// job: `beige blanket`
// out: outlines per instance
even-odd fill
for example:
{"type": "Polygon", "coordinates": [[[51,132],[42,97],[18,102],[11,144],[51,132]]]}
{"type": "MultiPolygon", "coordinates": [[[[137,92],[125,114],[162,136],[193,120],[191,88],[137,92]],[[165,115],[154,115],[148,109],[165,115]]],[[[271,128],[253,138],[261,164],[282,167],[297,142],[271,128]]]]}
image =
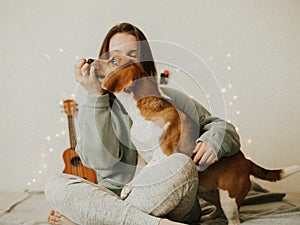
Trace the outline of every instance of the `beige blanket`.
{"type": "MultiPolygon", "coordinates": [[[[300,218],[300,207],[284,200],[285,193],[274,193],[266,190],[255,184],[254,184],[245,201],[240,210],[240,217],[243,223],[241,224],[250,225],[268,225],[279,224],[292,225],[299,224],[300,218]]],[[[26,191],[24,192],[16,192],[0,193],[0,225],[44,225],[49,224],[47,221],[47,217],[50,210],[50,207],[44,196],[44,192],[34,192],[26,191]]],[[[201,222],[200,225],[226,225],[227,223],[224,218],[218,218],[213,220],[201,222]]],[[[207,213],[211,212],[214,209],[213,206],[201,200],[202,209],[207,213]]]]}

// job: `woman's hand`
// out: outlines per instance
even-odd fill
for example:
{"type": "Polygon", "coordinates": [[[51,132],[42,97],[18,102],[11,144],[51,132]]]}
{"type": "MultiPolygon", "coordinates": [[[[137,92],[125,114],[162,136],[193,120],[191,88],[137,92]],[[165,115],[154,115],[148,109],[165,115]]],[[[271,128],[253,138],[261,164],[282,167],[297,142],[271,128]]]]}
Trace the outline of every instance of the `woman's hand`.
{"type": "Polygon", "coordinates": [[[105,92],[102,88],[101,83],[97,77],[96,78],[95,68],[89,64],[87,63],[86,59],[81,59],[75,64],[74,69],[74,73],[76,81],[83,87],[84,87],[87,92],[92,95],[96,95],[96,96],[104,94],[105,92]]]}
{"type": "Polygon", "coordinates": [[[201,171],[205,170],[208,166],[214,163],[218,160],[217,156],[214,150],[207,144],[203,142],[199,142],[193,151],[195,154],[193,161],[195,162],[195,164],[199,165],[200,171],[201,171]]]}

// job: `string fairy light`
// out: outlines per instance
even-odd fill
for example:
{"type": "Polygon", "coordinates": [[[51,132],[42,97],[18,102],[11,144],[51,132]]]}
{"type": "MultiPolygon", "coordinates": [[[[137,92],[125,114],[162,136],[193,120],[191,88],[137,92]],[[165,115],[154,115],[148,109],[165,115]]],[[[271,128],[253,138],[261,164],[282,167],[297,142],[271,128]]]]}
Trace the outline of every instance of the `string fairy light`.
{"type": "MultiPolygon", "coordinates": [[[[40,155],[41,158],[43,163],[42,163],[41,167],[37,170],[34,176],[38,175],[40,176],[45,173],[45,172],[48,168],[47,160],[49,153],[51,153],[55,152],[55,148],[51,147],[45,149],[45,152],[40,155]]],[[[52,60],[57,58],[57,53],[60,54],[60,57],[66,57],[62,53],[66,52],[64,48],[58,48],[53,51],[44,53],[44,59],[48,61],[52,60]]],[[[53,141],[57,140],[61,137],[65,135],[66,133],[65,129],[60,128],[59,131],[45,137],[47,143],[53,145],[53,141]],[[52,137],[56,137],[55,139],[52,137]]],[[[28,187],[38,182],[39,178],[37,177],[32,177],[27,183],[28,187]]],[[[64,118],[60,118],[61,125],[65,123],[66,120],[64,118]]],[[[59,104],[62,108],[63,104],[63,101],[59,101],[59,104]]],[[[75,98],[75,94],[73,93],[69,95],[73,98],[75,98]]],[[[62,98],[64,98],[68,95],[62,94],[62,98]]],[[[76,55],[76,59],[80,60],[80,57],[76,55]]]]}
{"type": "MultiPolygon", "coordinates": [[[[43,165],[42,163],[42,168],[38,169],[36,173],[40,175],[44,174],[44,172],[48,167],[46,163],[44,163],[43,165]]],[[[227,87],[223,87],[221,90],[222,93],[227,93],[230,91],[226,89],[233,89],[233,84],[229,83],[228,82],[227,87]]],[[[36,176],[26,183],[30,187],[33,183],[37,183],[38,179],[36,176]]],[[[62,137],[60,136],[66,134],[66,130],[61,130],[60,132],[56,132],[55,135],[58,138],[62,137]]],[[[50,61],[51,57],[50,53],[44,54],[46,59],[50,61]]],[[[42,152],[41,156],[44,161],[47,158],[47,154],[43,153],[42,152]]],[[[228,70],[226,71],[231,71],[233,70],[231,65],[227,65],[226,69],[228,70]]],[[[48,142],[52,141],[52,139],[50,135],[49,135],[45,138],[48,142]]],[[[230,53],[226,53],[226,58],[231,59],[232,55],[230,53]]],[[[235,95],[231,97],[233,100],[237,100],[239,96],[235,95]]],[[[251,145],[252,141],[251,139],[247,139],[246,143],[251,145]]],[[[60,118],[61,125],[65,122],[65,118],[60,118]]],[[[215,57],[211,56],[207,58],[210,60],[208,61],[213,61],[215,57]]],[[[231,99],[228,103],[229,107],[233,105],[233,102],[231,99]]],[[[48,152],[54,152],[54,148],[48,148],[48,152]]],[[[60,48],[58,52],[63,53],[64,52],[64,48],[60,48]]],[[[240,110],[236,110],[236,115],[240,115],[241,114],[240,110]]],[[[175,68],[174,72],[180,72],[180,68],[175,68]]],[[[209,94],[205,94],[206,98],[210,98],[212,96],[209,94]]],[[[63,101],[59,101],[59,105],[63,107],[63,101]]],[[[75,94],[73,93],[69,95],[73,98],[75,98],[75,94]]],[[[241,129],[237,126],[235,128],[238,133],[239,129],[241,129]]],[[[78,61],[81,57],[78,56],[75,57],[78,61]]],[[[231,123],[231,119],[227,119],[227,122],[231,123]]],[[[62,95],[65,96],[67,95],[62,95]]]]}
{"type": "MultiPolygon", "coordinates": [[[[45,151],[44,153],[42,153],[40,157],[41,157],[42,161],[44,161],[45,162],[40,166],[42,167],[38,169],[35,174],[40,176],[38,177],[33,177],[27,182],[27,186],[29,187],[33,187],[34,184],[38,183],[39,177],[43,175],[48,168],[48,164],[45,161],[47,161],[48,155],[45,151]]],[[[52,137],[56,137],[56,139],[58,139],[64,135],[66,134],[66,132],[65,130],[60,128],[60,131],[55,133],[54,135],[49,135],[45,138],[47,142],[53,144],[52,142],[55,141],[52,137]]],[[[53,153],[55,152],[55,148],[51,147],[49,147],[47,152],[49,153],[53,153]]],[[[65,126],[64,121],[65,123],[65,119],[64,118],[60,118],[59,120],[61,125],[65,126]]],[[[58,103],[61,108],[63,105],[63,101],[59,101],[58,103]]],[[[72,93],[68,96],[70,96],[74,98],[76,94],[72,93]]]]}
{"type": "MultiPolygon", "coordinates": [[[[220,89],[220,91],[228,96],[227,98],[224,98],[225,100],[228,99],[228,103],[226,105],[230,107],[232,111],[233,109],[234,113],[233,115],[240,116],[241,114],[241,110],[232,108],[233,106],[236,101],[237,101],[238,97],[236,94],[231,97],[228,95],[233,88],[233,86],[231,82],[229,82],[225,88],[225,86],[220,89]],[[229,96],[229,100],[228,98],[229,96]]],[[[233,71],[233,67],[229,64],[227,64],[226,69],[227,71],[231,72],[233,71]]],[[[228,60],[230,60],[232,57],[233,56],[229,53],[228,53],[225,55],[228,60]]],[[[246,139],[245,141],[248,145],[252,144],[252,140],[250,139],[246,139]]],[[[213,61],[214,57],[213,56],[209,56],[211,57],[208,57],[209,61],[213,61]]],[[[236,131],[239,132],[240,130],[241,129],[237,126],[235,126],[236,131]]],[[[229,119],[227,119],[227,122],[229,123],[233,122],[229,119]]],[[[211,96],[207,95],[205,96],[208,98],[211,96]]]]}

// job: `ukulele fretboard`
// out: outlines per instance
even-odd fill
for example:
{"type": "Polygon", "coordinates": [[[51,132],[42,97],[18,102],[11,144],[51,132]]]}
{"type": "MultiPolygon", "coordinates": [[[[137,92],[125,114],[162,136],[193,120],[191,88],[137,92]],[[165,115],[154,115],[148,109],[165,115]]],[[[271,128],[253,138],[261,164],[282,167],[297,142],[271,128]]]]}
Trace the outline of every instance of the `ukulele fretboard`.
{"type": "Polygon", "coordinates": [[[75,150],[76,144],[77,144],[76,139],[76,134],[74,122],[73,116],[69,115],[68,118],[69,135],[70,139],[69,137],[70,143],[70,148],[74,150],[75,150]]]}

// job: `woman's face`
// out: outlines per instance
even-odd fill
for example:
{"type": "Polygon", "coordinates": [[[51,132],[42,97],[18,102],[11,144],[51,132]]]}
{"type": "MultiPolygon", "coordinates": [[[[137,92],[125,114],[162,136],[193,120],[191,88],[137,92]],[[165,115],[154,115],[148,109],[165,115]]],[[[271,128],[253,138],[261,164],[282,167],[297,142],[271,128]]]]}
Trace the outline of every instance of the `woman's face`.
{"type": "Polygon", "coordinates": [[[111,56],[115,54],[127,56],[132,57],[137,59],[138,57],[138,45],[136,37],[134,35],[126,33],[122,32],[124,33],[117,33],[111,37],[109,44],[109,55],[111,56]]]}

